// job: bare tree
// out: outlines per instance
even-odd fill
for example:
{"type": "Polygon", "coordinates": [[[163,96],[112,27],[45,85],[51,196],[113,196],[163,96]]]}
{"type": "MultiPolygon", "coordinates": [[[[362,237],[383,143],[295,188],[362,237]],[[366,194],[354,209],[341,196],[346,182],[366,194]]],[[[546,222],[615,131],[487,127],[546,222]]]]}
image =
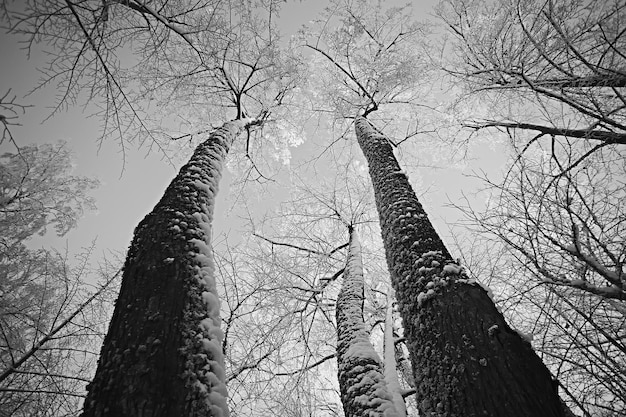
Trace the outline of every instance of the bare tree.
{"type": "Polygon", "coordinates": [[[170,157],[168,151],[172,140],[204,136],[219,125],[219,121],[232,118],[233,108],[237,118],[262,114],[267,118],[272,102],[281,103],[289,89],[293,88],[295,62],[282,55],[277,46],[279,35],[274,26],[279,2],[272,0],[257,6],[241,1],[188,1],[172,3],[168,1],[146,3],[142,1],[35,1],[24,3],[4,3],[0,9],[2,25],[10,33],[23,37],[29,54],[34,45],[47,42],[51,61],[42,69],[44,76],[41,85],[57,84],[59,90],[58,105],[52,114],[76,102],[83,102],[97,108],[96,112],[104,119],[101,140],[110,136],[116,137],[123,149],[136,138],[170,157]],[[118,59],[121,51],[126,55],[131,52],[130,59],[118,59]],[[247,102],[248,109],[240,107],[247,102]]]}
{"type": "Polygon", "coordinates": [[[263,222],[254,222],[252,235],[229,250],[235,260],[224,263],[227,267],[222,276],[227,277],[224,293],[226,302],[225,323],[228,336],[227,365],[232,366],[234,378],[229,381],[234,411],[243,415],[274,415],[278,413],[295,416],[309,413],[315,416],[342,415],[338,381],[330,376],[337,375],[337,349],[335,316],[340,278],[344,272],[347,243],[344,239],[345,222],[353,222],[366,231],[364,263],[368,269],[363,316],[363,330],[374,332],[374,340],[380,340],[381,311],[373,302],[373,291],[383,275],[380,252],[372,249],[372,240],[378,241],[370,230],[374,225],[373,202],[361,166],[357,174],[350,154],[341,153],[340,164],[329,166],[324,175],[315,176],[312,182],[306,174],[294,187],[289,199],[263,222]]]}
{"type": "MultiPolygon", "coordinates": [[[[616,162],[624,159],[618,149],[604,149],[591,155],[564,175],[558,175],[563,167],[550,149],[531,158],[530,152],[511,169],[503,184],[485,179],[489,193],[495,193],[487,208],[479,213],[465,206],[465,211],[477,233],[486,233],[485,238],[503,242],[501,266],[491,274],[504,295],[503,307],[514,320],[516,326],[533,335],[534,344],[555,376],[559,379],[568,402],[587,415],[593,415],[597,408],[617,412],[623,408],[625,381],[620,375],[624,372],[626,353],[622,342],[624,334],[624,258],[626,251],[624,241],[623,185],[624,165],[616,162]]],[[[571,154],[572,149],[557,149],[557,154],[571,154]]]]}
{"type": "Polygon", "coordinates": [[[317,328],[325,318],[315,311],[317,299],[322,297],[314,283],[319,261],[316,257],[306,257],[294,256],[294,251],[285,246],[279,249],[257,235],[251,235],[243,242],[231,245],[226,238],[216,243],[216,264],[219,268],[219,287],[223,297],[222,309],[224,335],[223,346],[226,353],[226,377],[229,389],[231,413],[235,415],[272,415],[278,412],[289,415],[286,411],[294,406],[293,402],[297,396],[307,397],[308,401],[303,400],[302,409],[308,404],[315,408],[317,396],[311,382],[307,382],[298,371],[305,350],[302,345],[317,346],[317,339],[322,343],[325,338],[318,337],[317,328]],[[309,395],[306,386],[312,391],[309,395]]]}
{"type": "Polygon", "coordinates": [[[321,408],[332,406],[338,399],[334,391],[336,383],[321,382],[323,374],[333,360],[333,345],[334,324],[330,321],[334,304],[332,283],[325,288],[321,277],[327,275],[327,267],[335,260],[326,260],[324,254],[311,254],[304,245],[299,248],[278,236],[266,237],[263,232],[272,233],[267,229],[258,228],[257,234],[224,250],[224,243],[219,242],[216,248],[216,263],[219,267],[220,292],[224,294],[222,306],[227,380],[232,414],[268,416],[278,413],[295,416],[310,410],[313,415],[323,415],[321,408]]]}
{"type": "Polygon", "coordinates": [[[163,142],[210,133],[208,140],[198,146],[190,162],[183,167],[151,214],[138,227],[126,260],[121,291],[101,356],[98,369],[85,404],[84,414],[134,415],[138,412],[228,415],[218,300],[210,242],[210,232],[215,194],[226,155],[240,133],[247,129],[246,155],[256,169],[248,152],[251,141],[250,128],[266,121],[272,107],[281,104],[290,88],[292,68],[280,60],[276,45],[277,35],[271,21],[278,2],[269,1],[260,9],[246,2],[196,2],[147,4],[143,2],[31,2],[24,6],[2,7],[11,32],[25,34],[30,42],[49,41],[56,47],[47,82],[59,81],[64,90],[59,100],[59,107],[71,101],[82,87],[89,86],[88,102],[104,97],[105,136],[113,129],[124,144],[130,138],[125,133],[133,131],[149,136],[156,146],[163,146],[163,142]],[[201,108],[204,127],[179,134],[163,135],[161,125],[151,126],[142,107],[146,99],[159,100],[173,107],[182,103],[188,104],[191,90],[193,98],[207,97],[207,107],[194,100],[192,108],[201,108]],[[125,47],[136,53],[131,72],[114,58],[115,51],[125,47]],[[230,120],[217,129],[206,125],[207,119],[230,120]],[[125,86],[132,81],[136,95],[125,86]]]}
{"type": "Polygon", "coordinates": [[[211,133],[208,139],[198,147],[189,162],[183,166],[151,213],[138,225],[126,259],[121,289],[111,323],[103,345],[97,371],[89,389],[83,415],[112,415],[121,416],[142,414],[157,415],[228,415],[220,310],[210,238],[215,199],[221,174],[221,169],[231,144],[243,130],[256,121],[237,118],[211,133]]]}
{"type": "MultiPolygon", "coordinates": [[[[152,212],[138,225],[126,262],[119,299],[103,349],[98,369],[85,404],[84,415],[134,415],[140,412],[147,412],[153,415],[227,415],[228,411],[219,300],[210,240],[215,198],[225,159],[234,141],[244,130],[248,130],[246,149],[250,139],[249,129],[263,124],[269,114],[270,107],[280,104],[289,87],[276,81],[286,73],[276,69],[274,55],[267,53],[273,46],[271,21],[266,23],[269,33],[267,39],[258,32],[258,18],[245,4],[228,6],[242,13],[222,39],[218,38],[206,51],[213,59],[214,67],[202,69],[211,92],[217,106],[232,107],[231,120],[212,132],[207,140],[198,146],[190,160],[180,171],[152,212]],[[268,85],[280,88],[271,95],[255,94],[256,89],[268,85]],[[246,101],[258,112],[255,118],[246,117],[246,101]]],[[[185,89],[195,85],[191,74],[185,84],[175,85],[170,91],[167,78],[151,77],[150,82],[162,83],[163,90],[171,93],[175,101],[185,89]]],[[[217,16],[203,14],[205,25],[217,16]]],[[[155,88],[153,94],[163,93],[155,88]]]]}
{"type": "MultiPolygon", "coordinates": [[[[504,183],[487,182],[490,188],[498,191],[497,195],[483,214],[473,217],[484,229],[496,235],[510,247],[535,275],[542,277],[542,282],[554,286],[567,286],[605,298],[624,301],[626,297],[624,286],[626,246],[624,240],[624,209],[619,202],[626,198],[623,185],[624,165],[616,162],[624,158],[621,152],[605,150],[589,157],[576,168],[563,175],[558,175],[563,166],[547,152],[535,159],[527,158],[521,159],[509,172],[504,183]]],[[[564,148],[561,153],[571,154],[571,148],[564,148]]]]}
{"type": "MultiPolygon", "coordinates": [[[[500,251],[506,266],[498,270],[494,279],[503,290],[503,307],[517,326],[534,335],[534,345],[561,384],[563,396],[574,409],[585,414],[620,412],[624,403],[624,380],[613,373],[622,373],[624,365],[623,337],[624,265],[623,215],[620,202],[623,198],[624,124],[624,6],[623,2],[584,3],[555,1],[510,1],[488,6],[486,2],[443,2],[438,13],[453,34],[453,55],[447,68],[465,88],[468,97],[490,103],[487,117],[466,112],[465,125],[473,129],[496,128],[507,133],[513,148],[513,161],[503,181],[484,178],[487,189],[492,193],[488,207],[481,213],[465,210],[477,232],[488,232],[488,239],[495,237],[505,246],[500,251]]],[[[458,108],[468,101],[461,99],[458,108]]]]}
{"type": "Polygon", "coordinates": [[[387,65],[384,55],[404,52],[402,42],[384,42],[385,37],[403,39],[404,24],[392,25],[393,18],[379,27],[376,12],[367,12],[343,3],[348,15],[357,16],[362,29],[360,37],[340,36],[350,28],[343,27],[326,36],[329,51],[320,53],[338,69],[339,82],[344,84],[352,100],[346,100],[356,121],[356,136],[369,165],[391,279],[397,297],[413,368],[419,412],[427,414],[470,415],[565,415],[549,372],[527,342],[509,326],[484,289],[470,280],[450,254],[430,222],[393,153],[393,142],[363,116],[375,115],[379,110],[376,96],[385,97],[385,87],[399,88],[401,93],[410,97],[413,90],[403,81],[412,79],[399,77],[395,84],[374,84],[376,88],[369,89],[368,68],[387,65]],[[381,52],[365,59],[357,61],[349,45],[357,43],[355,39],[364,39],[381,52]]]}
{"type": "MultiPolygon", "coordinates": [[[[48,45],[49,63],[42,71],[43,77],[39,87],[51,84],[58,85],[57,105],[52,114],[80,101],[100,107],[97,111],[103,118],[104,124],[101,137],[115,136],[123,149],[131,140],[133,131],[144,139],[149,138],[154,146],[162,146],[151,133],[149,117],[131,93],[125,74],[141,71],[157,62],[167,62],[169,51],[190,48],[197,52],[196,62],[203,60],[201,49],[196,44],[198,35],[208,30],[219,34],[223,24],[217,1],[171,3],[167,1],[152,2],[148,4],[140,1],[40,1],[36,0],[24,3],[4,2],[0,9],[0,17],[3,29],[22,38],[28,53],[33,52],[35,45],[45,41],[48,45]],[[129,62],[118,58],[120,50],[132,50],[136,59],[129,62]],[[209,27],[197,16],[204,15],[210,17],[214,12],[216,18],[209,27]]],[[[208,70],[205,65],[201,70],[208,70]]]]}
{"type": "Polygon", "coordinates": [[[381,229],[393,286],[396,291],[412,362],[420,412],[445,412],[455,415],[502,415],[564,415],[557,393],[548,371],[527,342],[516,332],[510,328],[484,289],[470,281],[452,257],[434,229],[394,156],[388,139],[372,127],[366,119],[360,118],[356,121],[357,137],[369,164],[381,222],[381,229]]]}
{"type": "MultiPolygon", "coordinates": [[[[623,23],[626,6],[622,1],[610,1],[594,4],[578,1],[570,2],[558,0],[540,1],[510,0],[493,5],[486,2],[466,2],[452,0],[441,3],[438,13],[452,35],[452,48],[448,57],[452,56],[448,71],[464,83],[467,92],[492,101],[488,118],[465,121],[467,126],[477,129],[490,128],[525,130],[534,133],[529,143],[545,138],[562,137],[589,141],[592,145],[589,153],[613,144],[626,144],[626,125],[624,121],[626,101],[623,90],[626,85],[626,57],[623,53],[626,41],[623,23]]],[[[572,166],[578,164],[580,159],[571,161],[572,166]]]]}
{"type": "Polygon", "coordinates": [[[88,283],[88,277],[92,279],[94,274],[87,262],[94,256],[89,252],[80,254],[82,262],[72,267],[67,256],[48,250],[3,252],[2,259],[0,310],[0,322],[2,354],[0,358],[0,410],[3,415],[30,416],[75,415],[85,395],[85,388],[92,375],[105,328],[110,304],[119,274],[106,270],[99,271],[101,278],[96,285],[88,283]]]}
{"type": "Polygon", "coordinates": [[[88,178],[71,175],[71,154],[64,141],[56,144],[47,144],[36,146],[17,147],[15,153],[6,153],[0,156],[0,227],[3,231],[2,236],[2,246],[8,248],[35,234],[45,234],[48,227],[53,227],[60,237],[76,226],[78,220],[85,209],[95,209],[93,198],[87,193],[98,185],[98,181],[88,178]]]}
{"type": "MultiPolygon", "coordinates": [[[[407,415],[407,408],[404,399],[411,391],[403,389],[400,382],[404,370],[402,362],[403,356],[402,346],[397,341],[394,329],[394,303],[395,297],[392,289],[388,289],[387,300],[383,337],[384,337],[384,374],[386,383],[389,391],[392,397],[392,401],[399,416],[404,417],[407,415]]],[[[410,370],[407,374],[411,374],[410,370]]]]}
{"type": "Polygon", "coordinates": [[[383,7],[381,2],[362,0],[353,2],[334,0],[315,26],[302,33],[304,46],[316,53],[315,67],[325,69],[313,81],[318,99],[319,112],[328,113],[339,122],[354,118],[357,111],[362,108],[367,115],[371,114],[395,132],[407,133],[405,140],[421,132],[417,112],[429,107],[424,98],[428,93],[428,88],[419,89],[431,73],[432,68],[426,58],[426,46],[424,39],[429,29],[425,23],[420,24],[412,18],[410,5],[399,7],[383,7]],[[403,131],[399,130],[398,126],[407,128],[403,131]]]}
{"type": "Polygon", "coordinates": [[[94,201],[87,193],[98,184],[96,180],[70,175],[72,156],[63,142],[53,145],[25,146],[0,156],[0,299],[0,413],[4,415],[57,415],[74,413],[82,399],[97,356],[97,349],[104,331],[103,324],[107,315],[107,301],[111,300],[116,275],[110,267],[97,273],[89,264],[92,257],[93,245],[77,256],[74,263],[65,255],[49,249],[30,249],[25,245],[32,236],[46,233],[48,228],[54,228],[57,235],[62,236],[75,226],[84,209],[94,209],[94,201]],[[101,283],[88,282],[96,274],[100,275],[101,283]]]}
{"type": "Polygon", "coordinates": [[[336,315],[337,319],[337,349],[338,375],[344,412],[346,416],[358,416],[372,414],[395,416],[400,415],[388,390],[381,361],[369,339],[369,333],[366,329],[363,319],[364,287],[363,271],[360,244],[353,227],[349,225],[350,243],[342,287],[337,299],[336,315]]]}

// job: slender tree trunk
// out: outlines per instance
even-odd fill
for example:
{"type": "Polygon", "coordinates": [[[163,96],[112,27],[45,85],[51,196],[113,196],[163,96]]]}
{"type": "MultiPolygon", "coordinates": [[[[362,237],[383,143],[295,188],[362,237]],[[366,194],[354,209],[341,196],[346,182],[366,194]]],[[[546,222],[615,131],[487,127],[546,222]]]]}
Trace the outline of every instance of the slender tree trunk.
{"type": "Polygon", "coordinates": [[[146,216],[137,227],[125,263],[121,288],[109,329],[102,348],[97,370],[85,402],[83,416],[145,417],[158,416],[228,416],[219,303],[216,287],[210,243],[214,203],[225,157],[233,141],[245,125],[245,120],[234,120],[213,131],[208,139],[198,147],[188,163],[183,166],[151,213],[146,216]]]}
{"type": "Polygon", "coordinates": [[[392,398],[387,389],[380,358],[374,349],[369,339],[369,333],[366,329],[363,318],[364,286],[360,244],[355,232],[350,227],[350,242],[342,287],[337,300],[336,315],[338,340],[337,345],[338,376],[345,417],[381,416],[390,417],[398,416],[393,404],[392,398]]]}
{"type": "Polygon", "coordinates": [[[406,405],[402,396],[402,389],[400,385],[398,371],[398,365],[396,361],[396,349],[393,332],[393,291],[390,287],[387,296],[386,314],[384,332],[384,374],[387,385],[393,400],[394,405],[399,417],[406,417],[407,413],[406,409],[406,405]]]}
{"type": "Polygon", "coordinates": [[[418,406],[421,416],[476,416],[511,417],[564,416],[556,389],[545,366],[526,341],[508,326],[486,291],[480,286],[469,280],[452,258],[428,219],[405,174],[401,171],[388,140],[374,129],[364,117],[356,119],[357,138],[367,160],[374,189],[388,265],[404,325],[416,385],[418,406]]]}

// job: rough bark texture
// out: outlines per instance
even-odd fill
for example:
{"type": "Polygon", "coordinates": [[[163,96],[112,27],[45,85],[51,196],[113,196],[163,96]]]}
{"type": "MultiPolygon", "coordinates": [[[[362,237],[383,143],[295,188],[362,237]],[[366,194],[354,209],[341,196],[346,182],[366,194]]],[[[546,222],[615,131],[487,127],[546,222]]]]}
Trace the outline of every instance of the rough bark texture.
{"type": "Polygon", "coordinates": [[[350,230],[350,243],[342,288],[338,296],[336,310],[337,332],[338,339],[337,346],[338,376],[345,417],[372,417],[381,416],[390,417],[398,415],[394,407],[391,396],[387,390],[380,358],[375,351],[369,339],[369,333],[366,328],[363,318],[364,286],[360,246],[354,231],[350,230]]]}
{"type": "Polygon", "coordinates": [[[134,416],[227,416],[223,353],[221,347],[219,309],[209,245],[214,202],[223,162],[234,139],[244,126],[244,121],[236,120],[225,124],[211,134],[207,141],[199,145],[189,162],[183,166],[153,210],[137,226],[125,263],[121,288],[109,329],[102,348],[97,370],[84,405],[83,416],[134,416]]]}
{"type": "Polygon", "coordinates": [[[374,189],[388,265],[405,329],[405,334],[412,362],[420,416],[464,416],[526,416],[564,416],[558,395],[547,370],[528,342],[508,326],[486,291],[467,277],[453,259],[434,229],[394,156],[388,140],[374,129],[364,117],[356,119],[356,131],[359,144],[367,159],[374,189]]]}

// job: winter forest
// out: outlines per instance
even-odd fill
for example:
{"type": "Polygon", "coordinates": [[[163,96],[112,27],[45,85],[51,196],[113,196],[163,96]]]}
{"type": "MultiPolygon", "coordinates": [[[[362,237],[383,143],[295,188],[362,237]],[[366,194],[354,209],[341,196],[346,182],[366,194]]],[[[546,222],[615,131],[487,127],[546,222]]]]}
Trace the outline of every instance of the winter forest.
{"type": "Polygon", "coordinates": [[[372,0],[8,0],[1,2],[0,155],[0,416],[284,416],[288,417],[367,416],[509,416],[626,417],[626,2],[622,0],[436,0],[412,2],[372,0]]]}

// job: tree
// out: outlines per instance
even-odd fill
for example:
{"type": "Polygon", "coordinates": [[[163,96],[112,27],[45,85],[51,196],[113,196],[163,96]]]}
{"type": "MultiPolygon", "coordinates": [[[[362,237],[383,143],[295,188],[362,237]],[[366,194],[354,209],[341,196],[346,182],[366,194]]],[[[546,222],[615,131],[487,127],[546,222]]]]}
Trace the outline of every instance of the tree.
{"type": "Polygon", "coordinates": [[[2,236],[2,246],[9,248],[35,234],[45,235],[48,227],[52,226],[60,237],[74,227],[85,209],[95,209],[94,200],[86,193],[98,185],[97,180],[71,175],[71,154],[65,142],[54,144],[18,147],[16,153],[6,153],[0,156],[0,179],[1,183],[0,194],[0,227],[3,231],[2,236]]]}
{"type": "MultiPolygon", "coordinates": [[[[81,100],[95,107],[103,122],[101,138],[116,137],[123,151],[136,139],[171,159],[170,148],[174,140],[206,135],[223,121],[230,119],[234,110],[237,118],[261,114],[266,118],[274,104],[281,104],[298,74],[295,62],[278,48],[279,35],[275,28],[274,17],[278,12],[280,2],[272,0],[257,4],[239,0],[226,2],[214,0],[177,2],[157,1],[148,5],[141,1],[35,1],[24,3],[4,3],[0,9],[0,18],[4,29],[23,38],[28,52],[43,40],[51,45],[50,61],[42,71],[44,76],[40,85],[56,84],[60,92],[53,114],[81,100]],[[126,56],[130,52],[130,59],[118,59],[120,55],[126,56]],[[215,124],[206,128],[207,120],[215,124]]],[[[250,141],[246,141],[246,155],[249,156],[250,141]]]]}
{"type": "MultiPolygon", "coordinates": [[[[97,180],[71,175],[72,156],[64,142],[56,144],[18,147],[15,153],[4,153],[0,158],[0,290],[0,411],[1,415],[50,415],[74,412],[83,396],[84,388],[90,377],[97,347],[101,340],[102,325],[116,276],[110,264],[94,272],[89,265],[93,245],[77,256],[75,266],[66,255],[50,249],[31,249],[26,245],[32,236],[45,234],[48,228],[54,228],[57,235],[62,236],[75,227],[84,209],[94,209],[94,203],[88,192],[97,185],[97,180]],[[100,276],[100,283],[89,283],[86,277],[100,276]]],[[[17,145],[6,125],[7,136],[13,145],[17,145]]]]}
{"type": "MultiPolygon", "coordinates": [[[[564,175],[557,175],[564,168],[556,157],[540,155],[536,158],[520,158],[516,165],[509,170],[504,182],[500,184],[484,179],[490,188],[498,191],[497,196],[481,214],[465,211],[481,228],[497,236],[511,248],[522,263],[545,283],[552,286],[566,286],[604,298],[625,301],[626,297],[623,280],[624,222],[624,209],[619,202],[625,198],[624,190],[619,178],[624,175],[624,164],[614,163],[623,159],[623,154],[618,150],[611,151],[607,149],[592,155],[564,175]]],[[[568,154],[571,150],[565,147],[560,154],[568,154]]]]}
{"type": "Polygon", "coordinates": [[[393,154],[392,141],[373,126],[364,116],[375,115],[380,107],[376,97],[388,97],[386,87],[396,91],[391,97],[412,97],[411,77],[392,76],[393,82],[373,83],[368,78],[370,66],[375,68],[389,62],[388,56],[405,53],[410,58],[416,50],[405,50],[407,43],[417,31],[405,31],[405,23],[394,25],[394,18],[404,23],[407,19],[401,10],[369,12],[346,4],[345,11],[348,29],[341,28],[325,37],[330,51],[320,53],[336,68],[347,98],[342,100],[355,118],[357,139],[368,163],[378,211],[388,267],[396,295],[413,368],[419,412],[426,414],[469,415],[565,415],[549,373],[530,345],[509,327],[483,288],[469,280],[456,261],[452,257],[434,229],[393,154]],[[371,45],[372,55],[369,59],[357,60],[363,48],[354,51],[348,46],[355,45],[359,40],[371,45]],[[350,37],[349,27],[358,25],[362,30],[350,37]],[[368,85],[375,85],[376,89],[368,89],[368,85]]]}
{"type": "Polygon", "coordinates": [[[391,395],[388,391],[381,361],[369,339],[369,333],[366,329],[363,320],[364,284],[359,241],[352,226],[349,226],[350,241],[342,288],[337,299],[336,313],[337,321],[337,349],[338,375],[344,412],[347,417],[368,415],[401,416],[400,412],[396,408],[391,395]]]}
{"type": "Polygon", "coordinates": [[[498,271],[492,274],[506,301],[501,306],[517,327],[532,335],[535,347],[562,385],[567,401],[586,415],[592,415],[597,408],[617,412],[623,408],[626,383],[620,375],[624,372],[626,351],[622,342],[624,335],[624,293],[622,288],[624,239],[623,187],[618,179],[623,177],[624,165],[614,162],[624,159],[619,150],[606,148],[591,155],[564,175],[553,175],[563,170],[555,158],[539,154],[532,158],[530,151],[509,170],[505,183],[497,183],[484,178],[489,193],[495,192],[486,208],[478,212],[469,207],[463,208],[473,228],[488,240],[502,243],[501,249],[492,249],[492,253],[501,250],[503,257],[497,264],[498,271]]]}
{"type": "Polygon", "coordinates": [[[277,414],[294,416],[309,410],[314,411],[328,405],[321,387],[332,390],[336,384],[319,383],[315,374],[302,370],[332,349],[327,343],[334,331],[327,323],[328,296],[324,296],[319,287],[318,275],[334,260],[326,260],[324,255],[305,254],[276,240],[273,244],[262,238],[261,227],[257,227],[256,234],[251,234],[243,241],[229,243],[226,237],[216,239],[214,246],[222,305],[223,328],[225,336],[223,344],[226,355],[226,371],[231,415],[248,415],[269,416],[277,414]]]}
{"type": "MultiPolygon", "coordinates": [[[[266,247],[256,257],[276,261],[275,248],[281,248],[284,264],[266,264],[243,270],[233,265],[223,282],[226,304],[220,316],[218,285],[211,246],[211,226],[215,196],[226,154],[235,146],[234,157],[246,163],[246,177],[267,183],[273,180],[259,163],[258,152],[281,127],[276,106],[284,103],[297,81],[297,64],[280,53],[271,21],[278,2],[147,3],[130,1],[49,3],[34,1],[13,28],[56,41],[65,48],[58,61],[69,85],[78,86],[74,74],[92,74],[94,96],[103,91],[109,95],[107,114],[126,115],[126,120],[113,122],[122,141],[128,140],[120,126],[132,126],[159,146],[209,136],[175,178],[154,210],[138,225],[127,259],[120,296],[83,415],[228,414],[225,383],[241,384],[251,380],[258,384],[235,394],[232,401],[249,400],[239,411],[255,410],[255,401],[263,402],[263,413],[277,403],[286,415],[314,409],[321,399],[334,395],[334,383],[322,394],[305,392],[321,381],[302,371],[332,363],[334,346],[329,342],[333,322],[329,315],[336,299],[332,282],[342,273],[333,268],[345,244],[336,242],[338,233],[302,227],[286,240],[256,232],[248,240],[257,240],[266,247]],[[133,77],[123,78],[111,58],[118,45],[138,48],[137,65],[132,67],[133,77]],[[159,110],[150,116],[163,122],[152,124],[140,108],[148,102],[159,110]],[[296,324],[305,344],[288,330],[296,324]],[[270,307],[267,299],[275,297],[284,304],[270,307]],[[259,17],[260,5],[267,6],[267,19],[259,17]],[[247,140],[236,140],[245,129],[247,140]],[[224,316],[224,337],[219,328],[224,316]],[[245,327],[262,324],[250,332],[245,327]],[[245,334],[249,339],[232,341],[245,334]],[[223,350],[230,356],[224,364],[223,350]],[[280,357],[289,348],[290,357],[280,357]],[[287,338],[287,349],[279,342],[287,338]],[[263,279],[253,280],[257,271],[263,279]],[[268,298],[262,293],[276,291],[268,298]]],[[[471,281],[452,258],[429,221],[390,151],[420,132],[416,110],[429,108],[416,86],[431,74],[422,41],[425,31],[405,14],[407,7],[388,10],[360,1],[332,1],[322,28],[307,39],[306,50],[316,53],[316,71],[331,75],[317,79],[322,112],[332,111],[334,124],[348,131],[355,119],[358,139],[368,156],[376,189],[389,266],[405,320],[405,334],[412,357],[420,411],[429,414],[472,415],[485,410],[476,404],[483,400],[493,415],[511,407],[520,413],[563,414],[550,376],[528,344],[505,323],[484,290],[471,281]],[[385,121],[385,132],[407,132],[394,142],[372,127],[385,121]],[[490,389],[507,395],[504,401],[486,392],[490,389]],[[528,404],[527,396],[537,394],[536,404],[528,404]]],[[[337,222],[338,206],[318,196],[328,216],[312,213],[309,207],[298,207],[301,224],[337,222]]],[[[230,261],[218,257],[220,269],[230,261]]]]}
{"type": "Polygon", "coordinates": [[[619,413],[623,407],[625,382],[612,374],[624,369],[623,331],[624,265],[623,213],[619,201],[623,200],[624,132],[624,11],[624,2],[585,3],[555,1],[511,1],[498,3],[447,1],[442,3],[439,14],[451,33],[454,54],[448,56],[446,68],[464,88],[465,96],[459,100],[458,109],[474,98],[488,103],[489,116],[467,113],[464,122],[473,132],[493,127],[505,133],[513,148],[511,163],[503,181],[483,177],[490,194],[488,207],[481,213],[465,208],[471,224],[488,239],[499,239],[504,264],[494,280],[505,293],[503,307],[517,326],[534,335],[534,345],[562,386],[568,403],[577,411],[592,415],[600,410],[619,413]]]}
{"type": "Polygon", "coordinates": [[[450,59],[449,72],[466,84],[466,92],[494,101],[489,110],[490,118],[482,120],[475,116],[472,122],[465,121],[466,125],[475,129],[491,128],[525,130],[534,133],[528,144],[546,137],[560,137],[583,140],[590,143],[589,149],[580,158],[571,161],[570,166],[575,166],[590,153],[614,144],[626,144],[626,126],[624,122],[624,107],[626,100],[622,91],[626,84],[624,47],[626,39],[622,22],[626,7],[620,0],[591,4],[580,1],[529,1],[511,0],[493,5],[486,2],[466,2],[451,0],[441,3],[438,13],[452,35],[454,56],[450,59]],[[507,106],[500,105],[504,99],[508,102],[507,106]]]}
{"type": "Polygon", "coordinates": [[[120,292],[108,332],[103,345],[97,371],[85,401],[84,416],[99,415],[130,416],[135,415],[199,415],[228,416],[219,297],[217,293],[213,257],[210,247],[211,225],[222,165],[233,142],[243,129],[255,122],[249,119],[238,119],[227,123],[210,134],[209,138],[197,148],[189,162],[183,166],[153,210],[137,227],[126,259],[120,292]]]}
{"type": "Polygon", "coordinates": [[[98,369],[85,404],[85,416],[107,412],[117,415],[135,414],[141,410],[152,413],[227,414],[224,366],[221,351],[219,307],[209,246],[214,197],[226,154],[241,131],[247,129],[246,155],[256,169],[249,154],[250,128],[266,120],[272,107],[281,103],[291,86],[291,68],[279,59],[272,19],[277,2],[266,2],[263,9],[247,2],[189,2],[172,5],[167,2],[147,5],[143,2],[88,2],[79,4],[68,1],[57,5],[45,2],[31,2],[26,7],[3,10],[13,32],[26,34],[32,42],[42,38],[56,43],[60,50],[50,67],[50,82],[59,78],[65,90],[60,100],[61,104],[84,85],[86,73],[90,94],[88,101],[99,95],[106,96],[105,109],[105,136],[113,127],[123,144],[129,140],[125,132],[147,135],[156,146],[163,147],[163,142],[212,131],[208,140],[199,146],[190,161],[180,172],[154,210],[138,228],[126,261],[120,295],[103,349],[98,369]],[[163,117],[164,125],[151,126],[140,106],[147,99],[158,100],[171,106],[188,102],[190,90],[195,97],[207,96],[208,106],[193,105],[203,119],[232,120],[215,130],[203,126],[199,131],[177,135],[162,134],[171,118],[163,117]],[[137,61],[132,72],[125,72],[113,53],[125,46],[136,52],[137,61]],[[167,265],[151,275],[155,262],[167,265]],[[171,391],[164,387],[172,381],[179,382],[171,391]],[[160,303],[167,303],[167,308],[155,315],[160,303]],[[132,81],[136,96],[124,83],[132,81]],[[134,353],[145,358],[140,361],[133,361],[134,353]],[[127,80],[120,76],[124,73],[135,74],[127,80]],[[260,12],[266,11],[268,18],[260,18],[260,12]],[[245,114],[257,114],[256,118],[247,118],[245,114]],[[145,369],[157,370],[145,376],[145,369]],[[177,357],[169,364],[164,358],[177,357]],[[169,296],[177,302],[168,304],[169,296]],[[177,399],[168,403],[171,394],[177,399]]]}
{"type": "Polygon", "coordinates": [[[357,137],[369,164],[392,282],[396,293],[411,357],[420,413],[447,413],[453,415],[564,415],[557,393],[548,371],[527,342],[508,325],[484,289],[474,282],[469,281],[459,265],[452,257],[434,229],[394,156],[389,140],[373,128],[365,118],[357,118],[356,123],[357,137]]]}
{"type": "Polygon", "coordinates": [[[69,258],[51,250],[28,250],[23,247],[19,250],[2,251],[0,279],[0,344],[2,351],[0,358],[0,411],[3,415],[22,416],[39,416],[75,414],[84,396],[85,388],[92,375],[105,328],[108,306],[114,297],[113,292],[118,275],[107,268],[92,272],[88,263],[92,248],[79,255],[81,263],[73,267],[69,258]],[[98,283],[90,285],[89,281],[95,274],[99,275],[98,283]]]}
{"type": "Polygon", "coordinates": [[[205,57],[202,49],[195,42],[206,30],[218,37],[222,34],[223,23],[219,2],[213,1],[171,3],[167,1],[153,2],[149,5],[141,1],[43,1],[35,0],[24,3],[3,2],[0,12],[3,29],[24,39],[28,54],[34,52],[34,46],[42,42],[49,43],[49,62],[42,70],[43,76],[40,85],[56,84],[59,92],[52,115],[77,102],[83,102],[96,106],[95,112],[103,118],[102,139],[111,136],[116,137],[122,150],[136,137],[149,140],[151,146],[160,147],[165,146],[154,133],[148,115],[132,92],[132,84],[135,74],[169,60],[171,51],[189,48],[196,52],[196,57],[190,64],[201,62],[197,71],[210,71],[211,64],[203,65],[205,57]],[[118,59],[120,51],[132,50],[134,60],[118,59]],[[208,28],[199,16],[213,15],[217,17],[208,28]]]}
{"type": "MultiPolygon", "coordinates": [[[[329,149],[339,163],[330,165],[311,182],[306,174],[294,184],[289,199],[263,222],[254,222],[253,235],[243,243],[238,241],[236,252],[250,259],[226,275],[237,274],[238,286],[223,290],[229,306],[241,299],[240,315],[258,306],[261,310],[258,316],[251,313],[244,325],[230,326],[229,346],[247,345],[248,340],[256,344],[246,356],[262,355],[269,344],[270,356],[255,369],[248,369],[229,385],[237,409],[244,403],[254,415],[312,415],[319,416],[342,415],[339,384],[332,376],[337,375],[337,329],[334,318],[338,304],[339,278],[344,272],[347,244],[342,236],[348,222],[359,224],[365,235],[363,262],[367,272],[365,286],[364,308],[361,314],[362,329],[376,342],[382,339],[379,329],[385,309],[377,307],[378,288],[382,286],[381,278],[387,274],[379,264],[382,260],[373,204],[361,164],[351,164],[354,155],[329,149]],[[290,327],[285,334],[279,327],[274,332],[282,343],[271,348],[274,337],[269,336],[262,345],[256,345],[258,328],[264,329],[266,321],[272,324],[272,311],[284,311],[290,327]],[[262,292],[246,299],[244,288],[248,285],[258,285],[262,292]],[[256,399],[240,395],[260,392],[256,399]],[[270,308],[263,308],[264,304],[275,304],[270,308]]],[[[249,361],[242,360],[240,351],[229,350],[228,358],[236,369],[249,361]]],[[[257,207],[249,201],[251,211],[257,207]]]]}

